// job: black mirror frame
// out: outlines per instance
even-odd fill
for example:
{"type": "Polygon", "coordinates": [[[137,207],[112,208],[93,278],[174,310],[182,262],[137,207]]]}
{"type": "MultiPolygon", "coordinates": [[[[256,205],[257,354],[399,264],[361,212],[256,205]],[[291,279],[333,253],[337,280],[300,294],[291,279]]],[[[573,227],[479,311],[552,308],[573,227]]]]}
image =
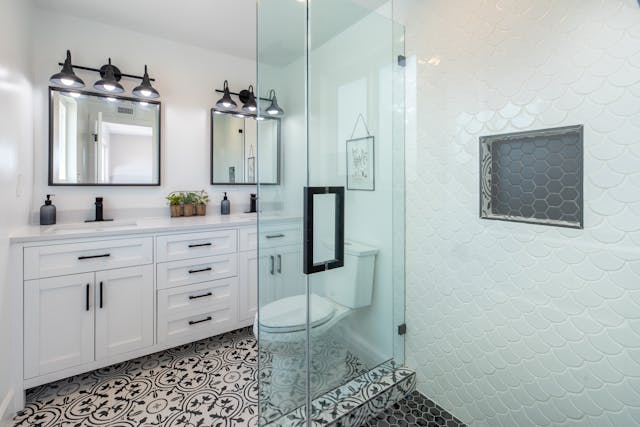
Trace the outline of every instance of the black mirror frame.
{"type": "Polygon", "coordinates": [[[214,182],[214,160],[213,156],[214,144],[214,117],[218,114],[224,114],[228,115],[241,114],[247,118],[256,119],[256,114],[241,113],[236,111],[223,110],[215,108],[211,108],[210,115],[211,124],[210,128],[210,184],[218,186],[229,186],[236,185],[241,186],[272,185],[280,185],[281,181],[281,119],[278,117],[274,117],[260,116],[265,120],[273,120],[277,121],[277,140],[276,144],[277,156],[277,161],[276,182],[262,183],[257,181],[252,183],[247,183],[237,182],[233,183],[229,182],[214,182]]]}
{"type": "Polygon", "coordinates": [[[161,186],[162,178],[162,109],[161,102],[157,101],[114,95],[97,93],[97,92],[49,86],[49,126],[48,130],[49,134],[48,161],[48,186],[80,186],[89,187],[93,186],[104,187],[156,187],[161,186]],[[132,183],[54,183],[53,178],[53,91],[64,93],[78,93],[84,95],[106,98],[113,98],[126,101],[139,102],[144,102],[151,104],[158,105],[158,174],[156,182],[148,184],[142,183],[138,184],[132,183]]]}

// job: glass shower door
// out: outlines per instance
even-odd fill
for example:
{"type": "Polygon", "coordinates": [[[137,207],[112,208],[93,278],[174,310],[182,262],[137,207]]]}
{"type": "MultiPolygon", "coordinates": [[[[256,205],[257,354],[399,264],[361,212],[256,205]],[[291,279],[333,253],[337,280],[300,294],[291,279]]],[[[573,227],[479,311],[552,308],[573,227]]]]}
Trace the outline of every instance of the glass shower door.
{"type": "MultiPolygon", "coordinates": [[[[404,340],[398,331],[404,320],[404,189],[402,31],[378,6],[386,2],[326,1],[314,2],[260,0],[258,4],[258,91],[263,97],[273,89],[284,112],[281,118],[281,177],[279,185],[258,184],[259,208],[258,220],[260,265],[258,339],[260,358],[260,416],[262,425],[304,425],[323,410],[313,402],[389,360],[404,363],[404,340]]],[[[258,139],[258,176],[262,162],[258,139]]]]}

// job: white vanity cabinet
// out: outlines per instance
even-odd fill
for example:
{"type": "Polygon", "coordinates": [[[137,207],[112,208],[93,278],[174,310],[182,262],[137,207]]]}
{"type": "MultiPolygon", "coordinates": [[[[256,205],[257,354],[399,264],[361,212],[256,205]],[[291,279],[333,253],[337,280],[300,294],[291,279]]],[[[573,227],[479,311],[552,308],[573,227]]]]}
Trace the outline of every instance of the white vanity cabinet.
{"type": "Polygon", "coordinates": [[[24,280],[24,380],[41,379],[45,382],[49,379],[49,375],[96,362],[114,363],[118,357],[153,345],[153,326],[154,322],[153,291],[154,287],[152,237],[132,239],[119,239],[30,246],[24,248],[24,278],[30,280],[24,280]]]}
{"type": "Polygon", "coordinates": [[[167,222],[150,221],[149,227],[138,226],[131,232],[101,228],[96,232],[79,232],[61,236],[41,227],[32,227],[12,240],[17,269],[14,276],[24,289],[18,306],[22,307],[20,332],[23,344],[18,351],[22,353],[22,385],[25,389],[253,324],[258,308],[258,281],[262,283],[265,298],[273,299],[301,292],[304,283],[302,271],[302,234],[299,220],[283,219],[266,224],[258,235],[255,219],[208,218],[204,221],[218,222],[210,226],[197,222],[202,220],[167,222]],[[258,241],[263,248],[258,259],[258,241]]]}

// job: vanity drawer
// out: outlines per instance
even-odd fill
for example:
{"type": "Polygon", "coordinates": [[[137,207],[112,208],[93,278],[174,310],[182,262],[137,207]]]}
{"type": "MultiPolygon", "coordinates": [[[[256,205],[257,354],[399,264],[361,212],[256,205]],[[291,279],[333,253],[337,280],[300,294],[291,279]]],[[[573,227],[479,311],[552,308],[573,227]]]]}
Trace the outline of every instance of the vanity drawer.
{"type": "Polygon", "coordinates": [[[159,344],[169,344],[177,345],[219,334],[233,328],[236,323],[237,288],[238,284],[237,278],[227,279],[158,291],[158,321],[157,338],[159,344]]]}
{"type": "Polygon", "coordinates": [[[157,264],[157,289],[171,288],[196,283],[227,278],[237,276],[238,272],[238,265],[237,254],[233,253],[223,255],[161,263],[157,264]]]}
{"type": "Polygon", "coordinates": [[[122,239],[32,247],[24,248],[24,270],[25,280],[89,272],[149,264],[153,262],[153,238],[122,239]]]}
{"type": "Polygon", "coordinates": [[[252,251],[257,249],[257,225],[252,227],[242,228],[239,231],[239,251],[252,251]]]}
{"type": "Polygon", "coordinates": [[[268,248],[277,247],[300,244],[302,243],[302,229],[301,224],[294,223],[292,224],[273,226],[266,226],[260,230],[260,244],[261,248],[268,248]]]}
{"type": "Polygon", "coordinates": [[[156,241],[157,243],[157,261],[162,262],[196,258],[229,253],[233,253],[237,251],[237,231],[233,229],[208,232],[194,233],[171,235],[158,236],[156,241]]]}

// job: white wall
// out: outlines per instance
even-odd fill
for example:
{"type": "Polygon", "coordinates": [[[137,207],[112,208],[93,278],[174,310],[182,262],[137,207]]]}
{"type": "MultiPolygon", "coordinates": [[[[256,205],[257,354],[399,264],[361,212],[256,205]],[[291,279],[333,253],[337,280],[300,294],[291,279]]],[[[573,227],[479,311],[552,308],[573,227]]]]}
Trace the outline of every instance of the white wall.
{"type": "Polygon", "coordinates": [[[410,60],[408,83],[416,103],[408,105],[407,151],[407,273],[408,365],[418,371],[418,389],[470,425],[487,426],[631,426],[640,424],[640,67],[640,9],[636,0],[501,1],[399,0],[406,8],[407,50],[410,60]],[[479,136],[576,124],[585,125],[585,229],[577,230],[478,219],[478,140],[479,136]]]}
{"type": "Polygon", "coordinates": [[[0,385],[0,424],[12,417],[15,410],[12,399],[20,391],[13,388],[16,362],[12,350],[17,344],[14,335],[16,314],[13,309],[18,290],[10,281],[8,268],[10,264],[8,235],[13,227],[26,224],[31,190],[32,168],[32,93],[28,52],[29,48],[29,3],[22,0],[3,0],[0,4],[0,195],[3,205],[0,215],[0,385]]]}
{"type": "MultiPolygon", "coordinates": [[[[210,186],[210,109],[221,96],[213,90],[222,87],[223,80],[228,79],[232,90],[239,90],[255,82],[255,62],[187,45],[37,8],[34,15],[32,52],[36,100],[35,131],[36,150],[35,165],[35,188],[31,210],[37,211],[47,193],[54,193],[60,222],[91,218],[94,196],[105,196],[105,215],[120,217],[131,215],[169,215],[164,197],[171,191],[207,189],[211,197],[211,213],[218,213],[223,191],[228,191],[233,211],[242,211],[248,208],[250,192],[256,191],[253,186],[240,186],[228,187],[210,186]],[[67,49],[71,50],[74,64],[97,67],[107,62],[108,56],[122,71],[133,74],[141,74],[146,63],[149,67],[150,76],[158,79],[154,84],[161,94],[162,110],[162,187],[48,187],[47,181],[48,107],[47,89],[49,76],[59,70],[58,62],[62,61],[67,49]]],[[[97,79],[97,73],[78,73],[89,89],[97,79]]],[[[127,96],[139,81],[123,78],[127,96]]]]}

